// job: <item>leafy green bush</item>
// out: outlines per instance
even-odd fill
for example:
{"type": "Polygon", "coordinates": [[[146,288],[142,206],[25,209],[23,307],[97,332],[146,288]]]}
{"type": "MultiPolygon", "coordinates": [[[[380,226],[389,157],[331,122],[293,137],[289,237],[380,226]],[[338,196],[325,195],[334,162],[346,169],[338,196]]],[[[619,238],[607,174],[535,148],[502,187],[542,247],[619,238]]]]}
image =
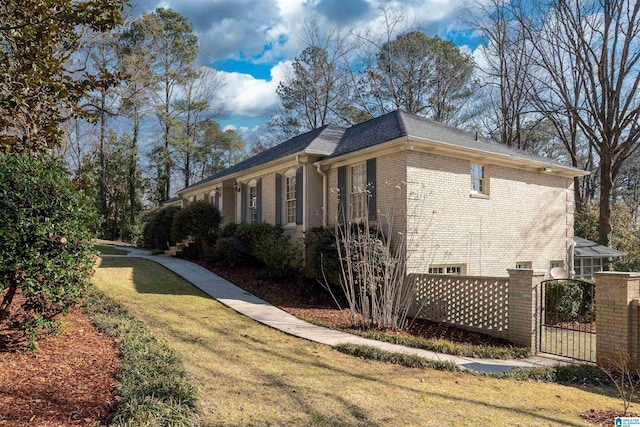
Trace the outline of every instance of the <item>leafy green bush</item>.
{"type": "Polygon", "coordinates": [[[305,273],[306,277],[318,280],[323,284],[325,281],[325,277],[329,285],[338,287],[340,284],[340,262],[336,245],[336,238],[332,229],[324,227],[316,227],[308,230],[305,234],[305,242],[306,260],[305,273]]]}
{"type": "Polygon", "coordinates": [[[245,247],[237,238],[230,236],[232,237],[220,237],[216,242],[215,246],[211,247],[206,253],[206,257],[208,261],[221,262],[233,268],[249,262],[245,247]]]}
{"type": "Polygon", "coordinates": [[[171,237],[174,242],[178,242],[190,236],[195,240],[196,254],[199,258],[203,255],[208,247],[214,244],[217,236],[222,218],[220,210],[210,203],[203,201],[197,201],[190,204],[184,209],[178,212],[174,215],[171,229],[171,237]]]}
{"type": "Polygon", "coordinates": [[[92,228],[96,227],[97,217],[89,200],[75,188],[66,171],[58,161],[42,157],[33,157],[0,154],[0,328],[4,324],[23,333],[35,345],[39,332],[56,330],[58,323],[55,319],[56,315],[66,312],[84,296],[91,276],[95,253],[92,243],[92,228]],[[21,295],[19,308],[12,305],[15,295],[21,295]]]}
{"type": "Polygon", "coordinates": [[[171,238],[171,230],[174,216],[182,208],[175,206],[168,206],[170,207],[161,208],[150,212],[145,215],[146,219],[144,227],[144,243],[145,247],[165,250],[166,249],[175,242],[171,238]]]}
{"type": "Polygon", "coordinates": [[[266,240],[277,239],[282,236],[284,228],[266,223],[260,224],[253,223],[251,224],[237,224],[234,231],[234,236],[244,245],[246,253],[260,262],[260,255],[257,248],[258,243],[266,240]]]}
{"type": "Polygon", "coordinates": [[[261,275],[266,278],[277,279],[288,279],[293,278],[299,273],[301,264],[301,258],[297,249],[291,242],[288,236],[284,235],[276,236],[265,236],[255,244],[255,252],[258,259],[265,265],[261,275]]]}
{"type": "Polygon", "coordinates": [[[270,278],[290,278],[296,275],[301,263],[297,248],[292,244],[288,236],[286,236],[282,227],[264,223],[265,224],[230,224],[224,227],[215,247],[207,253],[212,260],[222,262],[233,267],[241,265],[257,265],[263,267],[262,276],[270,278]]]}

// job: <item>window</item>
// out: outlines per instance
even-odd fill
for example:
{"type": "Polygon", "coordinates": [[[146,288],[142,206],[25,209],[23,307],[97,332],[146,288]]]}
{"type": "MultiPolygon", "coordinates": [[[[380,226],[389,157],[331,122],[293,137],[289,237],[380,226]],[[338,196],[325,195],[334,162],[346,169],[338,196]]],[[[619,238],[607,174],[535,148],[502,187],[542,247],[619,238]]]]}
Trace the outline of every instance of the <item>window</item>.
{"type": "Polygon", "coordinates": [[[462,264],[450,265],[433,265],[429,267],[428,272],[430,274],[440,274],[457,275],[461,275],[465,273],[465,266],[466,265],[462,264]]]}
{"type": "Polygon", "coordinates": [[[486,182],[486,174],[485,167],[482,165],[472,163],[470,166],[470,185],[471,183],[470,189],[472,194],[488,194],[486,182]]]}
{"type": "Polygon", "coordinates": [[[286,219],[288,224],[292,224],[296,223],[296,176],[294,175],[286,178],[286,186],[285,190],[286,198],[286,219]]]}
{"type": "Polygon", "coordinates": [[[564,262],[562,261],[550,261],[550,269],[557,268],[563,268],[564,264],[564,262]]]}
{"type": "Polygon", "coordinates": [[[554,268],[563,268],[564,266],[564,262],[562,261],[550,261],[550,270],[554,268]]]}
{"type": "Polygon", "coordinates": [[[530,261],[518,261],[520,262],[516,262],[516,269],[532,269],[532,262],[530,261]]]}
{"type": "Polygon", "coordinates": [[[350,174],[351,182],[349,198],[350,204],[350,216],[352,220],[357,220],[364,219],[367,214],[367,183],[366,164],[362,163],[351,167],[351,176],[350,174]]]}
{"type": "Polygon", "coordinates": [[[592,278],[593,274],[594,273],[602,271],[603,262],[603,258],[575,258],[575,264],[574,268],[576,277],[580,277],[589,279],[592,278]]]}
{"type": "Polygon", "coordinates": [[[249,187],[249,223],[257,223],[257,188],[255,185],[249,187]]]}

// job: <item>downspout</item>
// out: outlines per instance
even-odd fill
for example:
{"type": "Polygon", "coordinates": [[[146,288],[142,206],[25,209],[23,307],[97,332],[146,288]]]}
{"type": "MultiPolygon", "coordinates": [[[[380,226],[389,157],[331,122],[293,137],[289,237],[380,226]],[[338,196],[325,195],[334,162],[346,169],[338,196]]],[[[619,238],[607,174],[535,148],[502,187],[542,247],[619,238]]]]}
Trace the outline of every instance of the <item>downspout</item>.
{"type": "Polygon", "coordinates": [[[308,204],[307,206],[308,200],[308,182],[309,180],[305,173],[307,169],[305,163],[300,161],[299,156],[300,155],[296,155],[296,163],[303,168],[303,186],[304,184],[303,193],[303,201],[302,224],[302,230],[304,234],[307,230],[308,223],[307,218],[308,204]]]}
{"type": "Polygon", "coordinates": [[[575,268],[574,270],[575,264],[575,250],[576,242],[573,240],[569,247],[569,270],[568,274],[569,278],[573,279],[575,276],[575,268]]]}
{"type": "Polygon", "coordinates": [[[317,164],[316,167],[317,171],[322,177],[322,223],[323,227],[327,227],[327,181],[328,177],[326,173],[322,169],[320,164],[317,164]]]}

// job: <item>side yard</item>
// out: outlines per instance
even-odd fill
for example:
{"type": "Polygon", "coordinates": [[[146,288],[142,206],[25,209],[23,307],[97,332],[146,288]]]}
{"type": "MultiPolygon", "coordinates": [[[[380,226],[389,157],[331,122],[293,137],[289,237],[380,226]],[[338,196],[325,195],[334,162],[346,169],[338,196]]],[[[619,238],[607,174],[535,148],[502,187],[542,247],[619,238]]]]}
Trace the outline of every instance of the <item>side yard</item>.
{"type": "Polygon", "coordinates": [[[587,425],[579,413],[595,408],[616,408],[621,405],[609,389],[499,379],[425,369],[408,368],[366,360],[342,354],[330,348],[291,337],[250,320],[219,304],[176,276],[151,261],[127,258],[100,259],[94,280],[96,287],[125,305],[171,346],[182,359],[186,369],[199,391],[199,407],[204,425],[396,425],[587,425]]]}

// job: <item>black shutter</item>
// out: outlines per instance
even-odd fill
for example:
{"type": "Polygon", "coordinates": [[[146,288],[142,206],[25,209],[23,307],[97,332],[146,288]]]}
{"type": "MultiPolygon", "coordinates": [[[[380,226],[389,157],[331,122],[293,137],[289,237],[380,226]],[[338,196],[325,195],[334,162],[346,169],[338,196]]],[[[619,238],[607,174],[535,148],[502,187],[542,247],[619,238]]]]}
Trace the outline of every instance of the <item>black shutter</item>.
{"type": "Polygon", "coordinates": [[[275,177],[275,221],[276,225],[282,225],[282,175],[276,172],[275,177]]]}
{"type": "Polygon", "coordinates": [[[256,223],[262,223],[262,178],[257,179],[256,190],[256,223]]]}
{"type": "Polygon", "coordinates": [[[377,215],[376,196],[376,159],[375,158],[367,160],[366,165],[367,184],[368,196],[368,216],[369,220],[375,220],[377,215]]]}
{"type": "Polygon", "coordinates": [[[216,189],[214,195],[214,206],[218,209],[220,209],[220,190],[218,189],[216,189]]]}
{"type": "Polygon", "coordinates": [[[346,166],[338,167],[338,222],[342,224],[345,220],[347,203],[346,202],[347,198],[346,185],[346,166]]]}
{"type": "Polygon", "coordinates": [[[295,186],[296,196],[296,224],[301,225],[303,222],[303,193],[304,189],[303,182],[303,168],[301,165],[296,171],[296,182],[295,186]]]}
{"type": "Polygon", "coordinates": [[[247,188],[246,184],[241,184],[241,191],[240,195],[241,199],[241,223],[244,223],[243,224],[247,222],[247,188]]]}

